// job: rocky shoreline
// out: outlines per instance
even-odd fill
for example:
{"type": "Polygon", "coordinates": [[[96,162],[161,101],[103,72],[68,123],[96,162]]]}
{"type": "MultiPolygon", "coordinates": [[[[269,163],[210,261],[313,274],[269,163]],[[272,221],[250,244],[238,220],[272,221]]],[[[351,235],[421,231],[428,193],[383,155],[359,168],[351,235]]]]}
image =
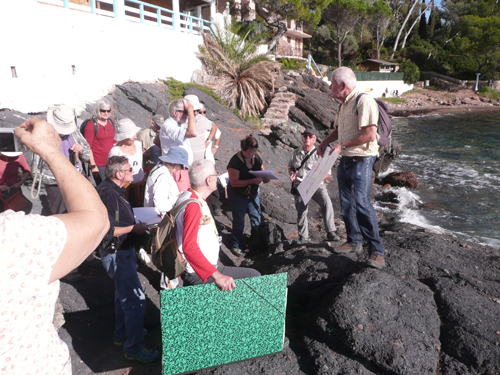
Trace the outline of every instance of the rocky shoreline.
{"type": "MultiPolygon", "coordinates": [[[[259,141],[259,151],[265,163],[280,179],[263,186],[261,190],[261,203],[265,217],[279,226],[282,242],[272,254],[250,254],[237,258],[227,249],[230,243],[231,211],[226,202],[223,206],[223,214],[215,219],[223,239],[220,258],[225,265],[250,265],[264,274],[287,272],[289,292],[286,329],[291,344],[284,352],[198,372],[204,375],[257,374],[443,374],[500,374],[500,250],[463,241],[453,236],[398,222],[396,217],[378,213],[381,236],[386,247],[386,268],[381,271],[365,268],[366,250],[361,254],[335,255],[331,250],[337,243],[325,242],[319,208],[313,203],[308,213],[312,244],[297,244],[296,215],[286,169],[290,152],[300,144],[300,133],[304,126],[316,126],[324,134],[328,133],[336,106],[329,98],[328,88],[320,81],[305,75],[287,77],[287,88],[283,93],[295,92],[300,98],[289,109],[289,120],[253,132],[259,141]]],[[[126,362],[121,349],[114,346],[112,340],[114,321],[114,286],[97,259],[90,259],[79,267],[80,280],[61,282],[60,297],[62,308],[60,336],[69,345],[74,374],[161,374],[161,363],[141,364],[126,362]]],[[[115,119],[128,117],[143,128],[154,113],[166,114],[170,96],[164,84],[142,84],[130,82],[116,87],[109,97],[115,119]]],[[[223,139],[215,157],[218,172],[223,173],[231,156],[239,150],[239,141],[251,132],[249,123],[244,122],[205,93],[190,86],[185,93],[198,95],[206,104],[209,118],[221,127],[223,139]]],[[[147,347],[161,348],[161,338],[159,294],[159,275],[150,264],[139,266],[138,270],[147,298],[145,326],[149,331],[145,341],[147,347]]],[[[331,178],[326,185],[333,202],[338,229],[343,233],[343,223],[339,216],[337,179],[331,178]]],[[[1,111],[0,126],[16,126],[30,116],[10,111],[1,111]]],[[[383,171],[401,150],[395,141],[384,160],[383,171]]],[[[374,184],[373,195],[383,192],[383,186],[374,184]]],[[[43,211],[41,203],[35,201],[34,214],[43,211]]],[[[90,118],[90,105],[79,119],[90,118]]]]}

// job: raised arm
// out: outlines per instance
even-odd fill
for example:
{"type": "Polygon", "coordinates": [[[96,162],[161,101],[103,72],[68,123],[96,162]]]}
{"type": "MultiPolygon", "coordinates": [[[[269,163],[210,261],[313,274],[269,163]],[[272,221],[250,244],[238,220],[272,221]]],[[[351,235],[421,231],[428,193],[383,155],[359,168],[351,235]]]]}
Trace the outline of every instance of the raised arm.
{"type": "Polygon", "coordinates": [[[38,119],[32,118],[22,124],[15,132],[22,142],[35,153],[39,155],[52,171],[60,189],[65,203],[68,210],[67,214],[56,215],[65,225],[67,232],[67,240],[63,251],[54,266],[51,273],[50,282],[57,280],[71,271],[83,262],[86,258],[98,245],[109,228],[109,222],[107,212],[96,191],[85,178],[69,161],[60,151],[61,140],[53,126],[46,122],[38,119]]]}

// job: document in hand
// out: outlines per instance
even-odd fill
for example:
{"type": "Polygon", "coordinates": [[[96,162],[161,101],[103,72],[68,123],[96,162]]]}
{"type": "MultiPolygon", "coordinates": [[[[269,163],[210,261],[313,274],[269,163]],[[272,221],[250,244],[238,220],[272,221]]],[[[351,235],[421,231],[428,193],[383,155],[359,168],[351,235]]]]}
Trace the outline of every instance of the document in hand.
{"type": "Polygon", "coordinates": [[[303,200],[304,204],[308,203],[318,188],[321,183],[330,172],[333,166],[339,155],[335,152],[329,155],[331,148],[327,147],[324,152],[323,157],[319,158],[302,182],[300,184],[297,189],[303,200]]]}
{"type": "Polygon", "coordinates": [[[196,371],[206,368],[216,366],[282,351],[284,338],[287,286],[287,273],[235,280],[236,288],[232,291],[221,291],[215,283],[191,286],[161,291],[161,311],[163,354],[163,375],[170,375],[196,371]]]}
{"type": "Polygon", "coordinates": [[[261,170],[257,171],[249,171],[249,172],[257,177],[264,178],[268,178],[271,180],[276,179],[280,179],[270,170],[261,170]]]}

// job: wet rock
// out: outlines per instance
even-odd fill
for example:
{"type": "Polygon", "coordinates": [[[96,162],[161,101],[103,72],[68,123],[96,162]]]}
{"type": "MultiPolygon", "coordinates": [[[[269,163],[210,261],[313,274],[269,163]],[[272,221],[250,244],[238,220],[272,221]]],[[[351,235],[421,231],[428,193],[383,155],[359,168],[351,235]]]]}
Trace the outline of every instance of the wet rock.
{"type": "Polygon", "coordinates": [[[431,375],[436,373],[438,363],[440,323],[432,293],[428,287],[415,280],[404,280],[377,270],[369,269],[350,276],[340,290],[333,291],[325,299],[320,316],[328,323],[324,332],[326,342],[338,344],[340,342],[345,349],[387,372],[398,374],[414,373],[431,375]],[[360,323],[366,328],[358,329],[360,323]]]}
{"type": "Polygon", "coordinates": [[[389,174],[382,180],[382,184],[389,184],[392,186],[412,188],[417,188],[418,186],[417,176],[414,172],[408,171],[402,172],[394,172],[389,174]]]}

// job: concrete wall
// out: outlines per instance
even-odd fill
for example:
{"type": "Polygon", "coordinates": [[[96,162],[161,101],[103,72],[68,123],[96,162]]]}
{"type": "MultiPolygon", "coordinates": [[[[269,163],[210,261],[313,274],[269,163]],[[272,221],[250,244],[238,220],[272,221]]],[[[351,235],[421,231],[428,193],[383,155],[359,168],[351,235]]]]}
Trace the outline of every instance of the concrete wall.
{"type": "Polygon", "coordinates": [[[189,81],[194,70],[202,67],[194,53],[201,42],[200,36],[160,28],[43,4],[35,3],[31,0],[0,0],[0,34],[2,38],[2,51],[0,55],[0,107],[26,112],[44,112],[50,104],[65,103],[79,109],[87,102],[96,100],[109,92],[114,85],[129,81],[154,81],[170,76],[185,82],[189,81]],[[11,67],[15,67],[17,78],[13,78],[11,67]]]}
{"type": "Polygon", "coordinates": [[[398,80],[391,81],[357,81],[357,88],[362,92],[367,92],[374,97],[395,97],[400,95],[405,92],[413,89],[413,84],[406,84],[402,81],[396,81],[398,80]]]}

